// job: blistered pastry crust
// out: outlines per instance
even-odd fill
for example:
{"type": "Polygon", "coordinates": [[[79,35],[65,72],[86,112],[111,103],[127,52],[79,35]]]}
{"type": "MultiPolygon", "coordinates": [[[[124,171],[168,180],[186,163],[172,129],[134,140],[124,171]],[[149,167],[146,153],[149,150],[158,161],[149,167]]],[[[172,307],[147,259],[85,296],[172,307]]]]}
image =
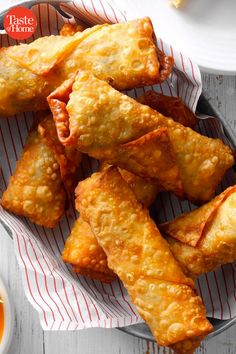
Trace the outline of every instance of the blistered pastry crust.
{"type": "Polygon", "coordinates": [[[68,29],[68,33],[56,36],[46,36],[38,39],[29,44],[23,44],[0,49],[0,70],[1,74],[0,87],[0,116],[11,115],[30,110],[36,111],[46,109],[47,107],[46,97],[65,80],[71,78],[81,69],[90,71],[99,78],[106,81],[119,90],[128,89],[157,83],[166,79],[170,73],[173,65],[173,59],[158,51],[154,39],[152,24],[148,17],[128,22],[111,25],[98,25],[79,32],[74,28],[75,33],[71,36],[72,28],[68,29]],[[14,99],[14,105],[10,104],[14,99]]]}
{"type": "Polygon", "coordinates": [[[66,197],[65,191],[61,177],[59,164],[54,154],[41,138],[37,131],[32,131],[29,135],[21,157],[17,163],[16,169],[13,175],[10,179],[7,189],[3,194],[1,203],[3,207],[11,212],[28,217],[34,223],[47,227],[54,227],[61,217],[64,212],[66,197]]]}
{"type": "MultiPolygon", "coordinates": [[[[210,199],[225,173],[234,164],[234,157],[231,149],[220,140],[206,137],[179,123],[167,118],[149,107],[141,104],[129,97],[115,90],[105,82],[94,77],[91,73],[81,70],[74,80],[67,81],[48,97],[48,102],[53,114],[60,140],[65,146],[76,146],[80,151],[85,152],[98,159],[105,160],[116,154],[122,144],[130,143],[136,151],[134,141],[149,133],[159,129],[166,129],[169,141],[169,151],[173,150],[171,161],[175,158],[177,170],[180,178],[176,178],[176,183],[175,187],[170,183],[171,188],[167,189],[173,191],[178,195],[197,203],[201,203],[210,199]],[[181,187],[184,193],[178,193],[181,187]]],[[[142,171],[130,169],[128,156],[127,165],[123,166],[123,161],[109,161],[122,167],[143,177],[142,171]]],[[[156,178],[152,173],[154,169],[158,170],[158,166],[150,165],[148,170],[143,162],[143,170],[146,168],[147,177],[159,179],[160,175],[156,172],[156,178]]],[[[155,148],[149,157],[150,161],[155,160],[155,148]]],[[[150,145],[153,140],[149,139],[150,145]]],[[[128,153],[132,153],[130,148],[128,153]]]]}
{"type": "Polygon", "coordinates": [[[172,236],[167,238],[169,244],[172,252],[186,274],[192,277],[196,277],[203,273],[211,271],[217,268],[221,265],[233,262],[236,258],[236,186],[231,186],[207,204],[168,223],[160,225],[162,231],[167,235],[172,236]]]}
{"type": "Polygon", "coordinates": [[[188,350],[195,348],[196,337],[203,337],[213,329],[206,317],[205,309],[201,300],[195,293],[191,280],[183,275],[182,271],[170,252],[168,245],[163,239],[146,211],[137,201],[133,193],[122,179],[116,169],[112,168],[100,173],[96,173],[90,178],[80,183],[76,191],[77,196],[76,204],[83,218],[87,220],[108,258],[108,266],[115,271],[123,282],[128,291],[132,301],[136,306],[140,314],[150,327],[155,337],[160,345],[171,345],[181,341],[180,347],[188,346],[188,350]]]}
{"type": "Polygon", "coordinates": [[[103,250],[99,245],[96,238],[94,236],[88,223],[86,223],[80,216],[76,221],[73,227],[70,235],[66,242],[65,247],[63,251],[62,256],[63,261],[69,263],[73,266],[73,270],[77,273],[88,276],[92,278],[98,279],[102,281],[106,280],[107,282],[114,280],[115,274],[108,268],[106,255],[103,250]]]}
{"type": "Polygon", "coordinates": [[[194,128],[199,120],[193,112],[185,105],[180,97],[172,97],[161,94],[151,90],[149,90],[143,95],[138,98],[138,102],[148,106],[162,114],[167,117],[169,117],[187,127],[194,128]]]}

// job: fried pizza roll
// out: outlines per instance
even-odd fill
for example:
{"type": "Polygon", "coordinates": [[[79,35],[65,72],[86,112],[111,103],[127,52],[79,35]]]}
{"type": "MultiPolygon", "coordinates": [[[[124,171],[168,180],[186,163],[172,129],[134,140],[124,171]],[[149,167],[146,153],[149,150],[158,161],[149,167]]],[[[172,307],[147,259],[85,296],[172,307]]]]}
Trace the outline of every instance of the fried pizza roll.
{"type": "Polygon", "coordinates": [[[0,70],[1,74],[0,89],[0,115],[10,115],[29,110],[37,111],[47,108],[46,97],[65,80],[75,75],[79,69],[85,69],[91,71],[99,78],[108,82],[113,86],[120,90],[156,83],[166,78],[168,70],[169,74],[173,64],[173,58],[160,55],[154,42],[154,34],[152,24],[148,17],[128,22],[111,25],[98,25],[76,33],[72,36],[50,36],[40,38],[29,44],[24,44],[0,49],[0,70]],[[14,105],[10,104],[14,99],[14,105]]]}
{"type": "Polygon", "coordinates": [[[72,36],[76,33],[79,32],[83,32],[81,31],[85,30],[85,26],[82,24],[77,24],[65,23],[62,27],[59,34],[62,36],[72,36]]]}
{"type": "Polygon", "coordinates": [[[183,187],[176,158],[168,133],[167,128],[159,128],[147,134],[136,140],[126,144],[119,145],[116,149],[112,150],[106,154],[106,160],[110,162],[113,165],[117,165],[132,172],[134,174],[142,177],[143,178],[153,178],[162,189],[174,192],[178,196],[183,197],[183,187]]]}
{"type": "Polygon", "coordinates": [[[66,242],[65,247],[63,251],[62,256],[63,261],[69,263],[73,265],[73,270],[77,273],[87,276],[94,279],[98,279],[104,282],[111,282],[116,277],[114,273],[108,268],[106,255],[103,250],[99,245],[97,241],[90,228],[89,224],[84,221],[80,216],[76,221],[73,227],[70,235],[66,242]]]}
{"type": "Polygon", "coordinates": [[[192,352],[196,344],[196,339],[201,339],[212,330],[212,326],[207,320],[204,306],[200,298],[195,292],[192,280],[186,277],[169,249],[168,244],[161,236],[156,226],[150,217],[147,210],[139,203],[131,190],[115,168],[109,168],[103,172],[97,173],[79,184],[76,190],[76,207],[80,211],[82,218],[88,222],[99,243],[104,250],[108,258],[108,266],[120,277],[139,313],[149,326],[159,344],[166,346],[179,345],[175,352],[188,353],[192,352]]]}
{"type": "Polygon", "coordinates": [[[60,84],[61,80],[59,72],[58,64],[64,62],[71,52],[84,39],[98,29],[96,26],[89,31],[81,33],[77,33],[73,36],[51,36],[39,38],[30,44],[23,44],[0,49],[0,70],[1,74],[0,89],[0,116],[6,116],[13,115],[17,113],[30,110],[35,111],[43,110],[49,108],[45,99],[52,90],[60,84]],[[10,104],[14,101],[14,105],[10,104]]]}
{"type": "Polygon", "coordinates": [[[155,180],[148,180],[138,176],[124,169],[119,168],[119,171],[124,180],[126,181],[130,188],[134,193],[138,201],[144,205],[145,207],[149,207],[154,201],[156,197],[159,192],[163,191],[163,188],[159,185],[157,184],[155,180]]]}
{"type": "Polygon", "coordinates": [[[110,284],[116,277],[115,273],[108,268],[107,267],[107,271],[102,272],[96,271],[91,268],[81,267],[77,265],[73,266],[73,272],[80,275],[85,276],[91,279],[98,280],[99,280],[104,283],[110,284]]]}
{"type": "Polygon", "coordinates": [[[73,148],[69,147],[64,147],[59,141],[57,135],[56,127],[51,115],[41,121],[38,126],[38,131],[41,137],[45,143],[50,149],[54,154],[60,167],[60,172],[63,183],[67,192],[68,197],[70,198],[72,193],[74,193],[74,189],[78,180],[77,171],[78,173],[78,167],[82,159],[82,154],[77,150],[73,148]]]}
{"type": "Polygon", "coordinates": [[[174,220],[160,225],[161,232],[169,236],[168,240],[171,249],[176,258],[180,263],[186,273],[194,277],[206,272],[211,271],[223,264],[230,263],[236,259],[236,186],[232,186],[227,189],[208,203],[201,207],[189,213],[182,215],[174,220]]]}
{"type": "Polygon", "coordinates": [[[189,245],[176,240],[176,239],[167,236],[166,239],[168,243],[173,255],[180,265],[184,273],[188,276],[194,279],[204,273],[212,271],[216,269],[220,266],[225,263],[229,263],[231,261],[225,261],[221,263],[217,258],[211,257],[211,255],[207,256],[202,252],[201,248],[197,246],[195,247],[189,245]]]}
{"type": "MultiPolygon", "coordinates": [[[[149,208],[156,198],[157,194],[163,190],[162,186],[159,185],[155,180],[142,178],[124,169],[120,168],[118,168],[118,170],[122,177],[126,182],[134,193],[138,201],[148,208],[148,206],[149,208]]],[[[99,167],[100,172],[104,171],[112,166],[112,165],[107,164],[106,162],[102,162],[99,167]]]]}
{"type": "Polygon", "coordinates": [[[29,217],[32,222],[47,227],[54,227],[64,213],[66,194],[61,178],[59,166],[54,154],[43,141],[37,131],[32,131],[29,135],[21,157],[17,164],[16,169],[13,175],[10,179],[7,189],[3,194],[1,204],[7,210],[16,214],[29,217]]]}
{"type": "Polygon", "coordinates": [[[145,92],[145,94],[138,98],[138,102],[148,106],[162,114],[167,117],[171,117],[174,121],[178,122],[187,127],[194,128],[199,120],[196,116],[184,103],[181,98],[177,97],[169,97],[151,90],[145,92]]]}
{"type": "MultiPolygon", "coordinates": [[[[74,183],[73,179],[75,171],[74,170],[76,158],[75,158],[72,169],[72,162],[66,156],[63,145],[59,150],[59,141],[57,142],[58,146],[54,148],[46,137],[47,133],[42,137],[36,128],[30,132],[25,145],[21,156],[17,164],[16,169],[13,175],[10,179],[7,189],[3,194],[1,204],[7,210],[16,214],[29,217],[32,222],[47,227],[54,227],[65,211],[66,192],[74,183]],[[71,168],[70,172],[64,172],[64,169],[67,164],[71,168]],[[66,184],[66,190],[63,181],[64,177],[68,177],[66,184]]],[[[50,125],[50,131],[51,137],[55,142],[56,136],[56,130],[52,128],[53,122],[52,117],[50,116],[43,120],[41,124],[46,130],[50,125]],[[55,134],[54,139],[51,135],[55,134]]],[[[79,158],[77,162],[79,165],[79,158]]]]}
{"type": "MultiPolygon", "coordinates": [[[[96,238],[93,234],[89,225],[80,216],[75,223],[70,235],[66,241],[62,256],[63,261],[73,265],[73,271],[82,275],[105,282],[111,282],[115,276],[113,272],[108,268],[106,255],[101,247],[98,243],[96,238]]],[[[155,183],[134,175],[126,170],[120,169],[119,170],[122,176],[136,196],[137,200],[147,207],[151,205],[160,189],[160,187],[155,183]]],[[[104,163],[100,168],[102,172],[110,166],[104,163]]]]}
{"type": "MultiPolygon", "coordinates": [[[[124,180],[125,180],[131,189],[134,193],[138,201],[148,208],[149,208],[156,198],[157,194],[163,190],[162,186],[159,185],[155,180],[142,178],[124,169],[120,168],[118,168],[119,172],[124,180]]],[[[102,162],[99,167],[99,171],[104,171],[110,167],[112,166],[106,163],[107,162],[102,162]]]]}
{"type": "MultiPolygon", "coordinates": [[[[113,89],[109,84],[94,77],[91,73],[81,70],[75,78],[65,82],[47,98],[55,121],[60,141],[66,146],[75,146],[81,151],[101,160],[105,160],[109,163],[119,165],[133,173],[138,175],[142,172],[141,176],[159,180],[164,170],[150,164],[154,161],[159,164],[162,159],[161,153],[163,149],[157,145],[162,141],[140,138],[149,132],[153,138],[152,131],[160,129],[167,130],[160,137],[164,134],[169,138],[168,151],[171,161],[176,161],[175,174],[177,169],[176,187],[171,183],[171,190],[181,197],[186,198],[196,203],[200,203],[209,200],[212,196],[217,186],[222,179],[225,173],[234,163],[234,158],[231,149],[218,139],[214,139],[203,136],[179,123],[167,118],[154,110],[113,89]],[[149,152],[148,160],[142,156],[142,143],[149,152]],[[137,151],[138,153],[136,164],[130,163],[130,155],[135,160],[137,151]],[[129,152],[129,158],[125,152],[120,162],[121,154],[119,152],[125,150],[129,152]],[[156,147],[152,148],[147,145],[147,140],[156,147]],[[146,170],[147,175],[142,175],[149,163],[150,168],[146,170]],[[125,155],[127,159],[125,166],[124,161],[125,155]],[[131,146],[136,151],[132,152],[131,146]],[[130,147],[126,147],[128,142],[130,147]]],[[[173,181],[164,180],[166,184],[173,181]]]]}

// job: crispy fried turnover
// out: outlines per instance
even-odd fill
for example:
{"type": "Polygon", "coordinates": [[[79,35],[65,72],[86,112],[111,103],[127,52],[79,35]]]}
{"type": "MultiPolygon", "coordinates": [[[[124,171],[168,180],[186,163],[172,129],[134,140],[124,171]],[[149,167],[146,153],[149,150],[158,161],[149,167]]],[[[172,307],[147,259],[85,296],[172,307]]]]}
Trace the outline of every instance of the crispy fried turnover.
{"type": "Polygon", "coordinates": [[[171,118],[175,121],[180,123],[184,126],[188,127],[193,128],[195,127],[199,120],[196,116],[184,103],[181,98],[177,97],[169,97],[151,90],[145,92],[145,94],[138,98],[138,102],[148,106],[162,114],[167,117],[171,118]]]}
{"type": "Polygon", "coordinates": [[[211,271],[224,264],[233,262],[236,258],[236,186],[232,186],[227,189],[208,203],[198,209],[186,214],[182,215],[174,220],[161,225],[160,228],[162,232],[169,236],[167,239],[170,245],[171,250],[175,257],[180,263],[186,274],[195,277],[203,273],[211,271]]]}
{"type": "Polygon", "coordinates": [[[46,97],[65,80],[75,75],[78,70],[83,69],[91,71],[99,78],[108,82],[113,86],[120,90],[156,83],[167,78],[173,65],[173,59],[157,52],[152,24],[148,17],[128,22],[111,25],[98,25],[76,33],[71,37],[71,29],[67,28],[69,35],[65,35],[65,27],[62,33],[64,35],[42,37],[29,44],[24,44],[0,49],[0,70],[1,74],[0,91],[0,115],[10,115],[29,110],[37,111],[47,108],[46,97]],[[10,104],[14,100],[14,105],[10,104]]]}
{"type": "Polygon", "coordinates": [[[22,153],[21,157],[17,163],[16,169],[13,175],[10,179],[9,185],[3,195],[1,203],[4,208],[19,215],[29,217],[32,222],[47,227],[54,227],[65,211],[66,194],[65,187],[70,194],[72,187],[77,180],[76,178],[75,169],[78,165],[80,161],[80,152],[74,152],[74,161],[67,157],[66,149],[60,143],[57,139],[55,126],[51,116],[49,116],[42,121],[39,129],[42,133],[42,137],[36,129],[31,131],[28,137],[22,153]]]}
{"type": "Polygon", "coordinates": [[[46,144],[55,155],[60,167],[61,178],[63,182],[69,198],[73,192],[75,187],[78,180],[77,171],[78,173],[78,167],[80,163],[82,158],[82,154],[77,150],[73,148],[69,147],[65,147],[59,142],[56,129],[55,124],[51,116],[48,116],[39,123],[38,127],[38,131],[40,135],[46,144]]]}
{"type": "MultiPolygon", "coordinates": [[[[122,177],[126,182],[134,193],[138,201],[148,208],[149,208],[156,198],[157,194],[163,190],[161,186],[155,180],[142,178],[124,169],[120,168],[118,168],[118,170],[122,177]]],[[[102,162],[99,167],[100,172],[104,171],[110,167],[112,166],[106,163],[107,162],[102,162]]]]}
{"type": "Polygon", "coordinates": [[[121,167],[130,171],[143,178],[148,178],[152,177],[160,187],[165,190],[172,191],[181,197],[183,196],[183,189],[175,154],[170,141],[167,128],[160,128],[149,133],[136,140],[129,143],[120,145],[109,153],[106,153],[106,160],[115,165],[117,164],[121,167]]]}
{"type": "Polygon", "coordinates": [[[154,201],[155,200],[158,193],[162,191],[162,187],[157,184],[155,180],[148,180],[135,175],[124,169],[119,168],[119,171],[124,180],[126,181],[130,188],[134,193],[138,201],[144,205],[145,207],[149,207],[154,201]]]}
{"type": "Polygon", "coordinates": [[[62,36],[72,36],[76,33],[79,32],[83,32],[81,31],[85,30],[85,26],[82,24],[77,24],[65,23],[62,27],[59,34],[62,36]]]}
{"type": "Polygon", "coordinates": [[[79,184],[76,191],[76,206],[80,212],[83,219],[89,223],[95,236],[107,255],[108,259],[108,265],[120,278],[127,289],[132,301],[140,314],[150,327],[155,337],[160,345],[172,346],[177,343],[176,352],[183,353],[191,353],[200,339],[211,331],[212,327],[206,318],[205,309],[200,298],[195,293],[191,279],[186,277],[172,255],[167,243],[161,236],[157,228],[144,207],[139,203],[131,190],[115,168],[111,168],[101,173],[97,173],[79,184]]]}
{"type": "Polygon", "coordinates": [[[166,56],[164,52],[162,52],[157,46],[157,53],[160,66],[159,69],[159,83],[161,83],[165,81],[169,76],[172,70],[173,64],[174,66],[174,61],[173,57],[169,56],[166,56]]]}
{"type": "MultiPolygon", "coordinates": [[[[75,223],[71,233],[66,242],[62,255],[63,261],[71,264],[75,272],[89,277],[93,279],[98,279],[104,282],[111,282],[115,276],[113,272],[108,268],[106,255],[101,247],[98,243],[96,238],[93,234],[89,224],[84,221],[81,216],[80,216],[75,223]]],[[[129,186],[134,192],[138,200],[146,206],[151,205],[155,198],[160,188],[157,184],[134,175],[126,170],[120,169],[119,170],[122,176],[129,186]]],[[[103,171],[110,167],[104,163],[99,169],[103,171]]]]}
{"type": "Polygon", "coordinates": [[[47,227],[54,227],[61,217],[64,212],[66,197],[65,190],[61,178],[59,165],[53,151],[50,150],[37,131],[32,131],[29,135],[21,157],[17,164],[14,174],[10,179],[7,189],[3,194],[1,203],[4,208],[16,214],[29,217],[32,222],[47,227]]]}
{"type": "MultiPolygon", "coordinates": [[[[175,157],[176,164],[173,170],[178,171],[179,178],[176,178],[176,184],[173,189],[173,183],[170,183],[172,189],[177,195],[197,203],[201,203],[210,199],[219,183],[222,179],[227,169],[233,165],[234,159],[231,149],[220,140],[206,137],[172,120],[167,118],[145,105],[140,104],[131,98],[115,90],[105,82],[96,78],[90,73],[81,70],[75,79],[68,80],[47,98],[54,117],[60,141],[66,146],[76,146],[80,151],[85,152],[94,157],[122,167],[137,175],[146,170],[147,165],[151,166],[145,177],[153,178],[158,180],[163,172],[161,165],[158,172],[159,163],[163,160],[161,154],[164,150],[159,147],[160,139],[156,139],[156,148],[151,151],[148,157],[150,161],[145,157],[141,162],[142,149],[137,149],[140,144],[139,138],[146,134],[159,129],[166,129],[169,141],[169,146],[173,149],[168,149],[170,155],[175,157]],[[130,143],[136,153],[133,153],[130,147],[125,166],[124,159],[119,152],[128,147],[125,143],[130,143]],[[129,155],[133,155],[132,164],[129,155]],[[134,155],[137,160],[134,164],[134,155]],[[153,160],[157,165],[152,165],[153,160]],[[180,189],[180,185],[182,189],[182,196],[180,189]]],[[[167,184],[172,181],[165,180],[167,184]]],[[[144,139],[145,144],[148,139],[144,139]]]]}
{"type": "Polygon", "coordinates": [[[80,216],[76,221],[69,237],[66,242],[65,247],[63,251],[62,256],[63,261],[69,263],[73,265],[73,270],[77,273],[88,276],[94,279],[98,279],[104,282],[110,282],[115,279],[115,274],[108,268],[106,255],[103,250],[99,245],[97,241],[90,228],[89,224],[84,221],[80,216]]]}

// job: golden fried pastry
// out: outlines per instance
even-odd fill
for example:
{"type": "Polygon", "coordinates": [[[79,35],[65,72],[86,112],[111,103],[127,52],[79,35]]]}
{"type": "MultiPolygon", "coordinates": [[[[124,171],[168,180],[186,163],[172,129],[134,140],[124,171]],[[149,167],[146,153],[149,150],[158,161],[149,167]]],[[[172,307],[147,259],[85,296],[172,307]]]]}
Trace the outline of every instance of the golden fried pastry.
{"type": "MultiPolygon", "coordinates": [[[[157,194],[163,190],[162,186],[158,185],[159,184],[155,180],[142,178],[124,169],[120,168],[118,168],[119,172],[120,173],[122,177],[126,182],[134,193],[138,201],[148,208],[153,203],[156,198],[157,194]]],[[[104,171],[110,167],[112,166],[106,163],[107,162],[102,162],[99,167],[99,171],[104,171]]]]}
{"type": "Polygon", "coordinates": [[[72,36],[50,36],[40,38],[29,44],[24,44],[0,49],[0,70],[1,74],[0,87],[0,115],[10,115],[29,110],[37,111],[47,108],[46,97],[65,80],[75,75],[79,69],[85,69],[91,71],[99,78],[108,82],[113,86],[120,90],[156,83],[167,78],[173,65],[173,58],[164,56],[157,53],[157,49],[153,39],[154,35],[152,24],[148,17],[128,22],[111,25],[98,25],[76,33],[72,36]]]}
{"type": "Polygon", "coordinates": [[[88,222],[100,245],[104,250],[108,258],[108,266],[120,277],[139,313],[149,326],[154,336],[160,345],[170,346],[174,345],[177,353],[191,353],[200,340],[212,330],[212,326],[207,320],[204,306],[200,298],[195,292],[192,280],[184,275],[180,267],[174,258],[166,242],[161,236],[156,226],[150,217],[147,210],[139,203],[131,190],[115,168],[111,168],[102,172],[94,174],[89,178],[79,184],[76,190],[76,207],[80,211],[82,218],[88,222]]]}
{"type": "Polygon", "coordinates": [[[194,128],[199,121],[195,114],[186,106],[180,97],[169,97],[151,90],[144,93],[145,94],[138,98],[138,102],[148,106],[162,114],[167,117],[171,117],[174,121],[178,122],[187,127],[194,128]]]}
{"type": "Polygon", "coordinates": [[[66,242],[65,247],[63,251],[62,256],[63,261],[69,263],[73,265],[73,270],[77,273],[88,276],[91,278],[98,279],[104,282],[110,282],[115,279],[115,275],[108,267],[107,262],[107,258],[102,248],[98,244],[96,239],[91,230],[89,224],[84,221],[80,216],[76,221],[69,237],[66,242]]]}
{"type": "Polygon", "coordinates": [[[115,273],[108,268],[107,269],[106,271],[102,272],[96,271],[91,268],[81,267],[77,265],[73,266],[73,272],[80,275],[85,276],[91,279],[98,280],[99,280],[104,283],[111,283],[116,277],[115,273]]]}
{"type": "Polygon", "coordinates": [[[51,116],[48,116],[39,123],[38,127],[38,131],[41,137],[46,144],[55,155],[60,167],[61,178],[68,194],[68,198],[74,191],[74,189],[78,180],[77,173],[78,167],[80,164],[82,158],[82,154],[77,150],[73,148],[69,147],[65,147],[59,142],[56,129],[55,124],[51,116]]]}
{"type": "Polygon", "coordinates": [[[203,273],[211,271],[224,264],[233,262],[236,258],[236,186],[231,186],[211,201],[200,208],[186,214],[182,215],[174,220],[160,225],[161,231],[170,237],[167,238],[172,252],[177,260],[180,262],[181,266],[188,275],[195,277],[203,273]]]}
{"type": "Polygon", "coordinates": [[[162,187],[157,184],[155,180],[149,180],[145,179],[133,174],[130,172],[124,169],[119,168],[119,171],[124,180],[126,181],[130,188],[134,193],[138,201],[144,205],[144,206],[148,207],[153,203],[156,198],[157,194],[163,190],[162,187]]]}
{"type": "MultiPolygon", "coordinates": [[[[162,142],[157,138],[155,142],[150,139],[150,143],[156,144],[155,148],[148,147],[146,138],[136,141],[144,135],[158,129],[166,129],[165,135],[168,135],[170,149],[166,151],[175,158],[176,164],[174,171],[178,170],[178,176],[175,187],[171,181],[165,180],[166,185],[170,182],[171,190],[181,197],[186,198],[196,203],[203,202],[210,199],[219,183],[222,179],[227,169],[233,165],[234,159],[231,149],[220,140],[206,137],[172,120],[167,118],[145,105],[140,104],[131,98],[115,90],[105,82],[94,77],[91,73],[80,70],[76,78],[65,82],[47,98],[56,124],[59,140],[66,146],[73,146],[95,158],[105,160],[109,163],[118,165],[137,175],[146,169],[147,177],[159,180],[164,172],[159,164],[162,158],[161,154],[163,150],[157,145],[162,142]],[[145,150],[150,150],[149,156],[142,157],[142,148],[138,150],[140,155],[136,156],[138,146],[141,142],[146,144],[145,150]],[[130,144],[129,155],[123,154],[122,161],[120,152],[127,148],[126,142],[130,144]],[[158,164],[153,166],[152,161],[158,164]],[[136,158],[138,163],[133,163],[136,158]],[[125,156],[127,160],[124,165],[125,156]],[[133,160],[129,160],[131,155],[133,160]]],[[[165,186],[166,191],[169,188],[165,186]]]]}
{"type": "Polygon", "coordinates": [[[43,136],[35,129],[30,132],[23,150],[22,155],[17,164],[15,172],[11,178],[7,188],[3,194],[1,203],[4,208],[13,213],[24,216],[29,217],[32,222],[47,227],[54,227],[65,211],[66,193],[65,186],[68,192],[74,183],[75,172],[74,167],[80,163],[80,153],[75,152],[73,163],[67,156],[64,148],[57,139],[55,126],[51,116],[49,116],[42,121],[40,127],[40,131],[44,130],[43,136]],[[65,165],[69,167],[68,171],[64,172],[65,165]],[[64,182],[65,177],[67,178],[64,186],[64,182]],[[51,142],[55,142],[54,147],[51,142]]]}
{"type": "MultiPolygon", "coordinates": [[[[105,282],[111,282],[114,278],[114,273],[108,268],[106,255],[98,243],[96,238],[93,234],[89,225],[80,216],[75,223],[70,235],[66,242],[62,255],[63,261],[69,263],[73,266],[73,271],[82,275],[105,282]]],[[[129,186],[134,192],[137,199],[147,207],[153,202],[160,188],[157,184],[134,175],[126,170],[120,169],[119,170],[122,176],[129,186]]],[[[104,163],[100,168],[102,172],[110,166],[104,163]]]]}
{"type": "Polygon", "coordinates": [[[147,134],[136,140],[129,143],[120,145],[116,149],[111,150],[111,154],[107,153],[105,159],[114,165],[118,165],[123,168],[128,170],[143,178],[152,178],[156,181],[157,185],[161,186],[163,190],[173,191],[176,195],[183,196],[183,187],[176,159],[175,153],[169,138],[167,128],[160,128],[147,134]]]}
{"type": "Polygon", "coordinates": [[[86,29],[85,28],[82,24],[77,24],[65,23],[62,27],[59,34],[61,35],[59,36],[73,36],[75,33],[80,32],[81,32],[86,29]]]}
{"type": "Polygon", "coordinates": [[[1,204],[7,210],[17,214],[29,217],[34,223],[48,227],[54,227],[64,212],[66,196],[65,190],[61,178],[59,165],[54,154],[43,141],[37,131],[32,131],[29,135],[21,157],[18,163],[14,174],[10,179],[9,185],[3,195],[1,204]]]}

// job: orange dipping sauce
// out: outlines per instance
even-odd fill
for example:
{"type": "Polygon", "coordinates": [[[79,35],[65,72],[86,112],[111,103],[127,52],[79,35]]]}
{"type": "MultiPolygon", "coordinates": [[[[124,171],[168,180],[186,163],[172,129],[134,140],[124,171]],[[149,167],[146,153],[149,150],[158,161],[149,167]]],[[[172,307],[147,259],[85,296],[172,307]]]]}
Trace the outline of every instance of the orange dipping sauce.
{"type": "Polygon", "coordinates": [[[0,300],[0,343],[3,335],[4,325],[4,311],[3,302],[1,302],[1,297],[0,300]]]}

